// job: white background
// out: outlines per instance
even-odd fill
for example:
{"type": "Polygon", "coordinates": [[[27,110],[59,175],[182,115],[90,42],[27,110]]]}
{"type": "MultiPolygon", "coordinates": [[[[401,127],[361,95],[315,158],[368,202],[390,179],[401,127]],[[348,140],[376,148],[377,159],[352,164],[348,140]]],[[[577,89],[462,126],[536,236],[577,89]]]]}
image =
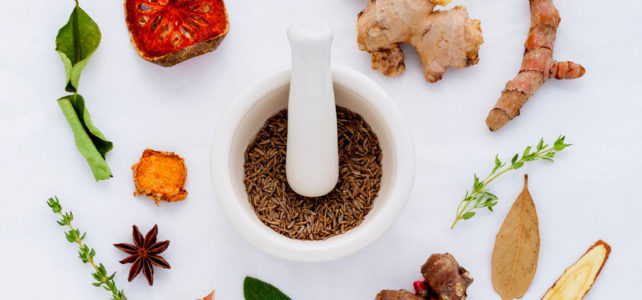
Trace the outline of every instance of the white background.
{"type": "Polygon", "coordinates": [[[522,188],[522,173],[529,172],[531,191],[540,219],[541,245],[538,271],[524,299],[539,299],[560,274],[600,237],[613,245],[611,257],[587,299],[637,299],[642,281],[642,199],[639,192],[642,181],[642,83],[642,1],[622,1],[612,4],[601,1],[556,0],[562,18],[554,58],[579,62],[587,68],[586,76],[576,81],[549,81],[531,98],[519,117],[497,133],[490,133],[483,122],[507,81],[517,73],[530,20],[528,0],[454,1],[467,7],[472,17],[481,19],[484,39],[478,65],[462,70],[448,70],[443,80],[433,85],[424,81],[415,50],[405,46],[407,73],[390,79],[370,69],[370,56],[356,47],[355,15],[366,6],[366,0],[258,0],[226,1],[232,29],[218,50],[167,69],[142,60],[130,44],[121,1],[81,0],[81,5],[100,26],[104,39],[81,76],[80,88],[95,123],[116,146],[106,158],[116,177],[95,183],[89,168],[74,146],[72,134],[55,100],[64,95],[64,67],[54,49],[57,30],[66,22],[74,1],[5,1],[0,12],[0,88],[0,188],[0,285],[3,299],[108,299],[106,291],[91,286],[90,267],[81,263],[45,202],[49,196],[59,195],[64,208],[75,212],[74,225],[88,232],[86,242],[97,250],[96,260],[103,263],[110,272],[117,271],[117,287],[125,289],[129,299],[195,299],[217,288],[217,299],[242,299],[242,280],[247,274],[269,281],[295,299],[372,299],[380,289],[409,289],[420,276],[419,267],[432,252],[450,252],[476,279],[468,291],[470,299],[499,299],[491,287],[490,266],[494,238],[509,208],[522,188]],[[325,20],[334,28],[333,63],[355,67],[380,84],[395,100],[416,140],[417,174],[413,193],[399,219],[383,237],[356,254],[333,262],[312,264],[283,261],[264,254],[240,237],[222,212],[210,184],[208,164],[212,133],[225,107],[237,92],[258,76],[289,65],[289,48],[285,33],[291,21],[308,18],[325,20]],[[489,188],[501,198],[494,214],[482,210],[474,219],[449,229],[458,202],[472,183],[473,172],[486,175],[497,152],[505,159],[542,137],[550,141],[562,133],[573,146],[559,155],[556,163],[535,162],[494,182],[489,188]],[[147,147],[180,153],[189,169],[187,200],[156,207],[151,200],[131,196],[134,189],[130,167],[147,147]],[[111,244],[131,241],[132,223],[146,231],[157,223],[160,228],[159,238],[172,240],[164,256],[173,265],[171,270],[157,269],[153,288],[141,276],[127,283],[128,266],[117,263],[125,256],[111,244]]]}

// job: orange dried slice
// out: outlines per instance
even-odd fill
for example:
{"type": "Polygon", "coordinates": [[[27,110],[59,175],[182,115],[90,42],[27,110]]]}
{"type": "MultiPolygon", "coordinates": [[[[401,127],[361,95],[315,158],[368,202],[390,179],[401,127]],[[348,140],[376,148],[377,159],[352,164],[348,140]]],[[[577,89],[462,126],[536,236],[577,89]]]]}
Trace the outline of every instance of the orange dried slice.
{"type": "Polygon", "coordinates": [[[184,187],[187,174],[187,170],[183,158],[172,152],[165,152],[146,149],[138,163],[132,166],[134,181],[136,187],[135,196],[144,195],[154,200],[158,206],[160,200],[171,202],[184,200],[188,194],[184,187]]]}
{"type": "Polygon", "coordinates": [[[193,57],[215,50],[224,38],[229,30],[229,21],[223,0],[125,0],[125,15],[132,42],[139,55],[144,59],[163,66],[171,66],[193,57]]]}

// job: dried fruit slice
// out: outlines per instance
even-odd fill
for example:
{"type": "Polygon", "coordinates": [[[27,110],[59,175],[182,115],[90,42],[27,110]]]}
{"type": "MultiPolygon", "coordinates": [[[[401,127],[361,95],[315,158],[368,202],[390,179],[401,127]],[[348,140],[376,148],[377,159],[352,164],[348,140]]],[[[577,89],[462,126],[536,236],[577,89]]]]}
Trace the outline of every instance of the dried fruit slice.
{"type": "Polygon", "coordinates": [[[132,42],[139,55],[144,59],[163,66],[171,66],[193,57],[215,50],[229,30],[229,23],[223,0],[125,0],[125,15],[132,42]]]}
{"type": "Polygon", "coordinates": [[[132,167],[136,189],[135,196],[144,195],[155,200],[157,206],[161,200],[172,202],[184,200],[188,193],[184,188],[187,172],[184,161],[181,157],[172,152],[163,152],[146,149],[138,163],[133,165],[132,167]]]}
{"type": "Polygon", "coordinates": [[[543,297],[542,300],[552,300],[581,299],[586,295],[599,275],[611,252],[611,247],[606,242],[599,240],[573,265],[567,269],[543,297]]]}

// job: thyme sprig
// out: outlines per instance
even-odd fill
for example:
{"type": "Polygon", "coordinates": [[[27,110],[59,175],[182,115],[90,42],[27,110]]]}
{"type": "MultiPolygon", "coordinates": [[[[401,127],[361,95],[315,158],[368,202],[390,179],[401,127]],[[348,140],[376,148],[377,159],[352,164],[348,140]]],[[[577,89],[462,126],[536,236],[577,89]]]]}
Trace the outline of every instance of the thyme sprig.
{"type": "Polygon", "coordinates": [[[458,205],[455,219],[451,226],[452,230],[460,220],[468,220],[477,214],[474,210],[482,208],[486,208],[492,212],[494,207],[498,202],[498,198],[487,189],[488,184],[489,184],[503,174],[520,168],[527,162],[539,160],[544,160],[553,162],[553,159],[558,152],[563,150],[572,144],[564,144],[565,136],[559,136],[552,146],[545,144],[541,138],[535,149],[532,153],[533,147],[529,146],[525,149],[521,156],[519,154],[515,154],[510,161],[510,165],[506,166],[508,162],[502,162],[497,154],[495,158],[495,165],[491,173],[482,181],[475,173],[472,192],[467,191],[465,197],[458,205]]]}
{"type": "Polygon", "coordinates": [[[91,284],[97,287],[101,286],[106,290],[112,293],[112,300],[127,300],[123,290],[118,290],[113,279],[116,273],[115,272],[111,275],[108,274],[104,266],[100,262],[98,265],[94,262],[95,250],[83,242],[87,232],[81,234],[80,230],[72,226],[71,223],[73,216],[72,212],[63,212],[62,207],[57,197],[49,198],[47,203],[54,213],[60,215],[61,219],[56,222],[61,226],[70,228],[65,233],[66,239],[71,243],[76,243],[79,247],[79,257],[83,263],[88,263],[93,267],[95,271],[91,276],[97,281],[91,284]]]}

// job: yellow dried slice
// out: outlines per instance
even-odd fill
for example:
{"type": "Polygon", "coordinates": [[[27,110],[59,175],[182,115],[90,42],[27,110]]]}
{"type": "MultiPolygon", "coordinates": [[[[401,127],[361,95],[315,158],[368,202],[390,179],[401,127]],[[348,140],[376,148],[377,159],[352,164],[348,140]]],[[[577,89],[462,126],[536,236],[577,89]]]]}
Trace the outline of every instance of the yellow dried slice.
{"type": "Polygon", "coordinates": [[[583,298],[588,292],[599,275],[610,254],[611,248],[606,242],[599,240],[591,247],[587,251],[575,264],[568,268],[542,298],[542,300],[578,300],[583,298]]]}

